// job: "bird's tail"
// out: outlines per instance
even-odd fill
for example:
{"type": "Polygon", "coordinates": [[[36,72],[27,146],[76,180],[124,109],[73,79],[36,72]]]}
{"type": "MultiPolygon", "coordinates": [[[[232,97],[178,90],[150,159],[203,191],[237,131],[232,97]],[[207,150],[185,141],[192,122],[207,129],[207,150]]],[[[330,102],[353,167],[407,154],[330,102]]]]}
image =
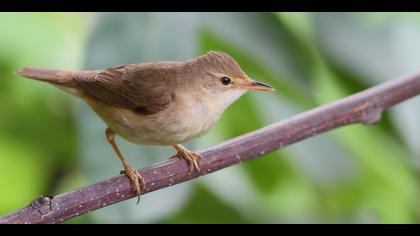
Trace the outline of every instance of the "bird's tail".
{"type": "Polygon", "coordinates": [[[14,72],[22,76],[33,79],[52,83],[53,84],[68,87],[74,87],[76,84],[74,80],[73,79],[73,72],[70,71],[58,70],[49,69],[37,68],[26,67],[14,72]]]}

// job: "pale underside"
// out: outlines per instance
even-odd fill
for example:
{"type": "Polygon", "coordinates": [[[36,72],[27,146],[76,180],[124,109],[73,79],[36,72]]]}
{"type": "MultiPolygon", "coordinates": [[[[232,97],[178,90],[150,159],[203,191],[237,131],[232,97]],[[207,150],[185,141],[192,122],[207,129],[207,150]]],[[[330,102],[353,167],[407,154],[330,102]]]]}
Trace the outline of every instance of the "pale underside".
{"type": "Polygon", "coordinates": [[[93,100],[88,97],[82,97],[105,123],[117,134],[127,140],[138,144],[155,145],[170,145],[183,143],[206,134],[217,122],[225,109],[234,101],[246,92],[242,90],[231,91],[226,99],[214,98],[205,96],[193,97],[189,94],[177,95],[177,101],[171,104],[165,109],[156,114],[148,115],[141,114],[129,109],[112,106],[97,100],[93,100]]]}

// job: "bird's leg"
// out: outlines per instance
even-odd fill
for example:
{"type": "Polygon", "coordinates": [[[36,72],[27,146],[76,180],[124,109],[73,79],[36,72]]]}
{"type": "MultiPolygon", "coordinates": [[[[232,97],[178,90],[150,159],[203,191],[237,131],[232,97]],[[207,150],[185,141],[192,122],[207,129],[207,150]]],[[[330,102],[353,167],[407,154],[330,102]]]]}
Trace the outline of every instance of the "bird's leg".
{"type": "Polygon", "coordinates": [[[121,161],[124,168],[124,173],[130,180],[135,192],[138,197],[137,205],[139,203],[140,199],[141,190],[145,190],[145,185],[143,177],[139,174],[137,170],[134,169],[122,155],[118,147],[115,142],[115,133],[108,127],[105,132],[108,141],[111,145],[120,160],[121,161]]]}
{"type": "Polygon", "coordinates": [[[198,152],[194,152],[190,151],[181,145],[179,144],[174,144],[176,145],[171,145],[177,150],[177,154],[176,154],[170,158],[182,158],[186,160],[189,166],[191,173],[195,168],[195,170],[200,171],[199,165],[199,161],[201,161],[202,157],[198,152]]]}

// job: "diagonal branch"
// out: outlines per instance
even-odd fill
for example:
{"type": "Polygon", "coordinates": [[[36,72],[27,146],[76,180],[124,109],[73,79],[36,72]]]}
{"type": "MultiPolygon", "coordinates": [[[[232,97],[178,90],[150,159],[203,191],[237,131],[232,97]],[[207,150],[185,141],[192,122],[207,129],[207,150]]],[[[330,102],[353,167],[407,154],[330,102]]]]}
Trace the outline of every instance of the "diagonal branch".
{"type": "MultiPolygon", "coordinates": [[[[203,156],[201,172],[190,173],[185,161],[179,160],[167,160],[145,168],[139,171],[145,179],[146,190],[143,194],[154,191],[192,179],[265,154],[299,141],[332,129],[354,123],[371,124],[378,122],[383,110],[412,97],[420,94],[420,72],[412,75],[394,79],[356,94],[278,122],[257,130],[235,138],[200,152],[203,156]]],[[[35,200],[28,206],[0,218],[0,223],[57,223],[95,210],[134,197],[130,182],[123,174],[67,193],[56,196],[44,196],[35,200]]]]}

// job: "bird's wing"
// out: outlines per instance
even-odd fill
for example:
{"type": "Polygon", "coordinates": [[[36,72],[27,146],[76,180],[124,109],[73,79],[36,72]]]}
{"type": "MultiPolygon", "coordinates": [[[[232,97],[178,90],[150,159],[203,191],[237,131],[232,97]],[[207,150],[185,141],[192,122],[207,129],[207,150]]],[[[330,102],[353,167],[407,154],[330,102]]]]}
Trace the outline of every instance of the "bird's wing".
{"type": "Polygon", "coordinates": [[[98,73],[94,76],[84,76],[83,72],[79,74],[75,74],[74,79],[80,86],[85,91],[92,96],[101,101],[112,105],[131,109],[141,114],[147,115],[156,113],[166,108],[175,97],[170,87],[171,76],[176,76],[176,69],[170,66],[162,68],[156,66],[137,64],[130,64],[106,69],[98,73]]]}

